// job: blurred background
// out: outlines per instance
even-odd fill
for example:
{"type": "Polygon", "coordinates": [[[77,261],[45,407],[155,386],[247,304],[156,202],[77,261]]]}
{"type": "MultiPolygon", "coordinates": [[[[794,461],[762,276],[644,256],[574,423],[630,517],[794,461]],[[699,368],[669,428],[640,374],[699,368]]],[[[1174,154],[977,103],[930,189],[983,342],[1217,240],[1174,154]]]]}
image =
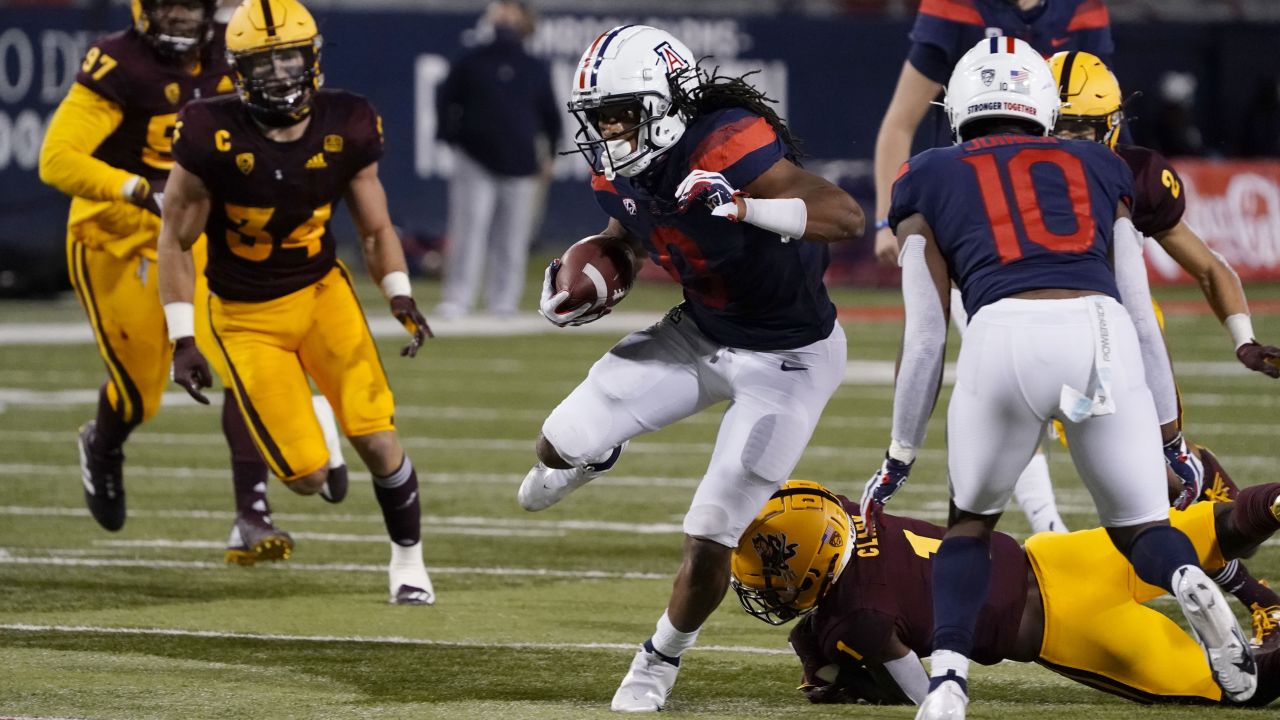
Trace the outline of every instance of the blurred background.
{"type": "MultiPolygon", "coordinates": [[[[1250,282],[1280,278],[1280,0],[1106,0],[1113,23],[1115,69],[1126,95],[1138,92],[1127,108],[1133,140],[1174,158],[1188,193],[1188,222],[1250,282]]],[[[843,186],[872,214],[871,158],[875,135],[903,61],[918,0],[648,0],[534,0],[539,22],[526,46],[550,65],[555,92],[567,101],[570,75],[583,49],[602,30],[627,21],[663,25],[725,74],[759,70],[753,81],[775,99],[808,153],[805,165],[843,186]]],[[[479,22],[483,0],[310,0],[323,35],[325,83],[369,96],[383,115],[387,148],[380,172],[416,274],[430,278],[439,271],[439,252],[445,240],[446,181],[453,165],[450,149],[436,140],[436,88],[447,74],[452,60],[485,37],[479,22]]],[[[52,297],[67,289],[64,247],[67,198],[38,181],[36,166],[45,124],[71,82],[87,44],[98,35],[127,27],[130,16],[126,0],[0,0],[0,297],[52,297]]],[[[606,223],[588,188],[586,162],[574,155],[558,158],[534,239],[534,254],[556,255],[574,239],[598,231],[606,223]]],[[[897,275],[873,265],[870,241],[836,247],[830,280],[836,284],[893,285],[897,275]]],[[[1191,282],[1164,256],[1151,258],[1157,282],[1191,282]]],[[[343,216],[336,225],[346,256],[357,256],[350,222],[343,216]]],[[[560,150],[569,149],[576,125],[566,113],[560,150]]],[[[928,143],[937,127],[924,122],[917,143],[928,143]]]]}

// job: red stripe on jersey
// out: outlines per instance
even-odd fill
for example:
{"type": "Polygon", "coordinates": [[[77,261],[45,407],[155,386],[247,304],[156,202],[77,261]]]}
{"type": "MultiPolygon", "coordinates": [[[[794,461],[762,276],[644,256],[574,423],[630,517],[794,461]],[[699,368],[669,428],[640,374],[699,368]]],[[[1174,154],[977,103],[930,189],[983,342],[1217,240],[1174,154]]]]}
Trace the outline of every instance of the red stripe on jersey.
{"type": "Polygon", "coordinates": [[[591,179],[591,186],[593,191],[606,192],[614,194],[618,194],[616,189],[612,182],[605,178],[603,174],[593,173],[591,179]]]}
{"type": "Polygon", "coordinates": [[[716,129],[698,145],[691,158],[690,167],[712,172],[721,172],[730,167],[748,154],[772,143],[777,138],[774,130],[764,118],[756,116],[742,119],[716,129]]]}
{"type": "Polygon", "coordinates": [[[1109,27],[1110,23],[1109,12],[1101,0],[1086,0],[1077,7],[1067,28],[1068,32],[1091,29],[1100,29],[1109,27]]]}
{"type": "Polygon", "coordinates": [[[920,13],[937,17],[955,22],[972,25],[985,26],[985,22],[971,0],[923,0],[919,9],[920,13]]]}
{"type": "Polygon", "coordinates": [[[894,179],[894,183],[895,182],[907,173],[910,169],[909,162],[904,162],[900,167],[899,171],[894,179]]]}

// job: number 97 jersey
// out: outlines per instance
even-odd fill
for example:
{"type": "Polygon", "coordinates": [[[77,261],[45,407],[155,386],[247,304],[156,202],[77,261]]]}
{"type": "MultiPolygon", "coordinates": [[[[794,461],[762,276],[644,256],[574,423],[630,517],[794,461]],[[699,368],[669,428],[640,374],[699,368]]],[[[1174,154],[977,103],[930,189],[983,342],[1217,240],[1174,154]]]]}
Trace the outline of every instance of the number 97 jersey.
{"type": "Polygon", "coordinates": [[[1129,204],[1133,195],[1133,178],[1127,164],[1101,143],[1012,134],[984,136],[952,147],[928,150],[905,163],[893,188],[889,220],[892,227],[916,213],[924,216],[963,296],[966,311],[971,317],[981,308],[1000,299],[1029,290],[1052,288],[1096,291],[1120,300],[1110,256],[1118,204],[1129,204]]]}
{"type": "Polygon", "coordinates": [[[381,120],[366,98],[339,90],[319,90],[314,97],[310,123],[299,140],[281,143],[267,138],[250,117],[239,98],[232,96],[188,104],[179,115],[173,150],[174,158],[184,169],[200,178],[210,192],[211,205],[206,230],[209,241],[209,261],[206,274],[211,292],[224,300],[260,302],[288,295],[323,278],[336,264],[335,241],[328,222],[357,172],[380,159],[382,152],[381,120]]]}

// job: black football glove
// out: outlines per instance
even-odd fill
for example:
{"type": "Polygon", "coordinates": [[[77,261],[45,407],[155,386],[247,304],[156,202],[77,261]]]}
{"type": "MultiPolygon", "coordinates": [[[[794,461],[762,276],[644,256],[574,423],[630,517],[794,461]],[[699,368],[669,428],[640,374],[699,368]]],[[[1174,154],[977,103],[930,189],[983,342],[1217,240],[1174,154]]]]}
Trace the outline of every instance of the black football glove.
{"type": "Polygon", "coordinates": [[[402,348],[400,353],[402,357],[415,357],[419,349],[427,338],[435,337],[426,319],[418,309],[415,302],[410,296],[398,295],[389,300],[392,314],[405,328],[412,337],[409,343],[402,348]]]}
{"type": "Polygon", "coordinates": [[[174,346],[172,373],[172,379],[181,386],[198,402],[208,405],[210,401],[200,390],[210,387],[212,383],[212,374],[206,359],[196,346],[194,338],[189,336],[176,339],[174,346]]]}
{"type": "Polygon", "coordinates": [[[1255,340],[1240,346],[1236,351],[1237,357],[1241,363],[1251,370],[1262,373],[1273,378],[1280,378],[1280,348],[1260,345],[1255,340]]]}

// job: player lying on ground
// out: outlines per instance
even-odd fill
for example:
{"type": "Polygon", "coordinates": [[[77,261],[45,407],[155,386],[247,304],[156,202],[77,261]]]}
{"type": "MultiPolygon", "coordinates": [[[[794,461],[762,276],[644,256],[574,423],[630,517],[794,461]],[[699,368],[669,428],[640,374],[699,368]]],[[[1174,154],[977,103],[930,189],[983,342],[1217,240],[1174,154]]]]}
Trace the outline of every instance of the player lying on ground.
{"type": "MultiPolygon", "coordinates": [[[[857,504],[809,481],[791,481],[776,493],[748,529],[733,556],[733,587],[747,612],[774,625],[802,616],[789,638],[804,667],[803,693],[814,703],[912,704],[923,701],[930,680],[919,659],[932,653],[933,622],[932,561],[946,530],[926,521],[880,513],[871,531],[862,522],[857,504]]],[[[1140,580],[1101,528],[1070,533],[1040,533],[1028,539],[1024,548],[1003,532],[993,534],[991,588],[976,628],[972,659],[988,665],[1003,661],[1036,662],[1077,682],[1142,703],[1229,703],[1214,680],[1201,647],[1165,615],[1144,605],[1165,592],[1140,580]]],[[[1229,559],[1249,556],[1280,527],[1280,482],[1244,488],[1234,504],[1202,502],[1184,511],[1170,510],[1170,521],[1193,541],[1201,563],[1208,570],[1220,569],[1229,559]]],[[[1280,658],[1273,646],[1257,653],[1258,687],[1247,706],[1264,706],[1280,695],[1280,658]]]]}

